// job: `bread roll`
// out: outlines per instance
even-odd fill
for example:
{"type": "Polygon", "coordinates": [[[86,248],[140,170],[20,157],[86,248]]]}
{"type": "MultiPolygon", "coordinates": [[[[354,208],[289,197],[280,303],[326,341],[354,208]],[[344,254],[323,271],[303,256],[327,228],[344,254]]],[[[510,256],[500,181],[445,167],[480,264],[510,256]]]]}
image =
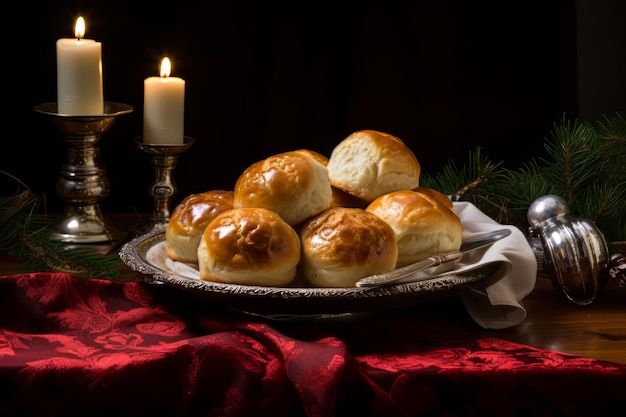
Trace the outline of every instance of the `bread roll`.
{"type": "Polygon", "coordinates": [[[206,226],[222,211],[233,208],[233,191],[213,190],[207,192],[188,195],[174,208],[167,226],[165,234],[165,250],[167,255],[174,260],[187,263],[197,263],[197,251],[200,240],[206,226]]]}
{"type": "MultiPolygon", "coordinates": [[[[332,196],[332,200],[331,207],[348,207],[365,208],[368,203],[336,187],[331,186],[332,196]]],[[[328,158],[325,156],[314,151],[306,149],[300,149],[295,152],[300,152],[315,159],[326,167],[328,164],[328,158]]]]}
{"type": "Polygon", "coordinates": [[[414,191],[425,194],[436,199],[450,209],[450,210],[455,211],[454,205],[450,199],[447,195],[438,191],[434,189],[420,186],[412,190],[414,191]]]}
{"type": "Polygon", "coordinates": [[[396,266],[397,250],[394,232],[389,225],[373,214],[358,208],[335,207],[326,211],[305,222],[300,231],[302,254],[300,265],[301,274],[308,284],[317,287],[354,287],[356,282],[366,276],[390,271],[396,266]]]}
{"type": "Polygon", "coordinates": [[[268,157],[249,166],[237,179],[234,189],[234,208],[259,207],[277,212],[288,224],[294,226],[315,215],[329,208],[332,202],[332,195],[327,168],[314,158],[297,151],[291,151],[268,157]]]}
{"type": "Polygon", "coordinates": [[[337,145],[332,152],[327,166],[331,185],[349,193],[369,203],[378,196],[389,192],[406,189],[412,189],[418,187],[421,170],[419,162],[413,153],[399,138],[386,133],[370,130],[363,130],[352,133],[337,145]]]}
{"type": "Polygon", "coordinates": [[[237,208],[221,212],[206,228],[198,248],[198,258],[199,276],[201,280],[236,284],[266,286],[282,286],[290,284],[295,277],[300,257],[300,242],[298,233],[275,212],[261,208],[237,208]]]}
{"type": "Polygon", "coordinates": [[[398,249],[397,267],[404,266],[424,259],[438,253],[459,250],[462,240],[462,223],[456,214],[436,199],[425,194],[410,190],[401,190],[382,195],[369,204],[365,211],[373,213],[391,226],[395,233],[398,249]]]}
{"type": "Polygon", "coordinates": [[[328,162],[328,158],[325,156],[315,151],[308,149],[299,149],[294,152],[297,152],[312,158],[321,164],[325,166],[327,166],[328,162]]]}

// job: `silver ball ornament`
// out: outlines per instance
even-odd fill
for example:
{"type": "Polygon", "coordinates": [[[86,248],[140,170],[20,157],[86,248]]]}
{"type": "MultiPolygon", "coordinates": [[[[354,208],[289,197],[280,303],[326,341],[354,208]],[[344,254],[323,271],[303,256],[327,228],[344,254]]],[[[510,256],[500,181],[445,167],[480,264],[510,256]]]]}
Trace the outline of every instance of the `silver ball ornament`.
{"type": "Polygon", "coordinates": [[[556,195],[545,195],[535,200],[529,207],[527,214],[527,218],[529,225],[533,228],[547,219],[561,215],[570,214],[570,209],[565,199],[556,195]]]}
{"type": "Polygon", "coordinates": [[[567,299],[578,305],[586,305],[592,303],[598,292],[608,280],[608,276],[605,272],[609,258],[608,247],[603,235],[593,222],[571,214],[566,200],[556,195],[546,195],[535,200],[530,206],[527,213],[527,218],[531,227],[528,240],[538,262],[538,276],[545,276],[551,278],[554,287],[567,299]]]}

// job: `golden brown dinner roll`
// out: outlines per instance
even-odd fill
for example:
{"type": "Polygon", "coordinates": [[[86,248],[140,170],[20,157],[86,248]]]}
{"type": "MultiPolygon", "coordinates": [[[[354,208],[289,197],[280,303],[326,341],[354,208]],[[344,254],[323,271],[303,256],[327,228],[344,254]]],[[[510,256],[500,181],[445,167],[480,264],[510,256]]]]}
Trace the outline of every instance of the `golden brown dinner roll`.
{"type": "Polygon", "coordinates": [[[327,168],[314,158],[297,151],[291,151],[271,156],[252,164],[237,179],[234,189],[234,208],[259,207],[277,212],[286,222],[293,226],[329,208],[332,202],[332,195],[327,168]]]}
{"type": "Polygon", "coordinates": [[[295,277],[300,257],[300,242],[298,233],[275,212],[262,208],[237,208],[221,212],[206,228],[198,248],[198,263],[200,280],[247,285],[270,286],[284,286],[292,282],[295,277]]]}
{"type": "MultiPolygon", "coordinates": [[[[369,203],[336,187],[331,186],[332,196],[332,200],[331,207],[350,207],[365,208],[369,203]]],[[[307,149],[299,149],[295,151],[302,153],[315,159],[326,167],[328,164],[328,158],[320,153],[307,149]]]]}
{"type": "Polygon", "coordinates": [[[387,272],[395,268],[397,253],[397,247],[394,233],[390,226],[373,214],[358,208],[335,207],[326,211],[305,222],[300,231],[302,250],[300,269],[302,276],[310,285],[318,287],[354,287],[357,280],[369,275],[387,272]]]}
{"type": "Polygon", "coordinates": [[[296,152],[301,153],[314,159],[320,163],[325,166],[327,166],[328,162],[328,158],[325,156],[315,151],[308,149],[299,149],[294,152],[296,152]]]}
{"type": "Polygon", "coordinates": [[[455,211],[454,205],[447,195],[438,191],[434,189],[420,186],[413,189],[414,191],[425,194],[432,197],[436,199],[447,207],[453,211],[455,211]]]}
{"type": "Polygon", "coordinates": [[[425,194],[410,190],[401,190],[382,195],[369,204],[366,210],[374,214],[389,224],[395,232],[398,249],[397,267],[404,266],[424,259],[438,253],[459,250],[462,240],[462,223],[456,214],[436,199],[425,194]]]}
{"type": "Polygon", "coordinates": [[[212,190],[206,192],[188,195],[174,208],[167,226],[165,234],[165,252],[171,259],[182,262],[191,263],[197,263],[197,251],[200,240],[206,226],[222,211],[233,208],[233,191],[217,190],[212,190]]]}
{"type": "Polygon", "coordinates": [[[327,166],[331,185],[347,192],[369,203],[377,197],[388,192],[418,187],[421,170],[419,162],[411,150],[398,138],[389,134],[372,130],[363,130],[352,133],[337,145],[332,152],[327,166]]]}

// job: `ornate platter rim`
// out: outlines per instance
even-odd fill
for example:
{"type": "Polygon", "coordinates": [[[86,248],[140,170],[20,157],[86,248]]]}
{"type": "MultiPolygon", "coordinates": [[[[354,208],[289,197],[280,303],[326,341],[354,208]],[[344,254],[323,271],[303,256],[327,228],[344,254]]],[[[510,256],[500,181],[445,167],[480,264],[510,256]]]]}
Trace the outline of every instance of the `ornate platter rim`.
{"type": "Polygon", "coordinates": [[[148,249],[164,241],[165,231],[154,231],[135,238],[122,246],[119,253],[121,260],[132,270],[143,275],[146,282],[166,285],[190,292],[205,299],[253,314],[289,314],[302,315],[334,313],[367,312],[389,309],[417,303],[425,299],[442,296],[450,291],[486,278],[498,270],[493,265],[458,274],[452,273],[426,280],[417,282],[378,287],[324,288],[302,287],[277,287],[244,285],[213,282],[179,276],[150,263],[147,258],[148,249]]]}

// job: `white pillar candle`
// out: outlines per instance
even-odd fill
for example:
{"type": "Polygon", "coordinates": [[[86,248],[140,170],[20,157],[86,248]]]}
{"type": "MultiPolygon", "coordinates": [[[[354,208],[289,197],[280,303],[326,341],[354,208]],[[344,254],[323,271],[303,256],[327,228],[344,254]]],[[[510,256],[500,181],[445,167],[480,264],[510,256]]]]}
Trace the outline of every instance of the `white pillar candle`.
{"type": "Polygon", "coordinates": [[[58,114],[77,115],[104,115],[103,83],[102,76],[101,43],[90,39],[83,39],[85,32],[85,25],[83,17],[79,17],[76,22],[74,39],[64,38],[57,40],[56,46],[57,62],[57,110],[58,114]]]}
{"type": "Polygon", "coordinates": [[[167,57],[162,60],[160,70],[160,77],[149,77],[144,80],[144,109],[143,132],[143,142],[150,144],[172,145],[183,144],[184,134],[184,107],[185,81],[177,77],[170,77],[171,67],[170,61],[167,57]]]}

